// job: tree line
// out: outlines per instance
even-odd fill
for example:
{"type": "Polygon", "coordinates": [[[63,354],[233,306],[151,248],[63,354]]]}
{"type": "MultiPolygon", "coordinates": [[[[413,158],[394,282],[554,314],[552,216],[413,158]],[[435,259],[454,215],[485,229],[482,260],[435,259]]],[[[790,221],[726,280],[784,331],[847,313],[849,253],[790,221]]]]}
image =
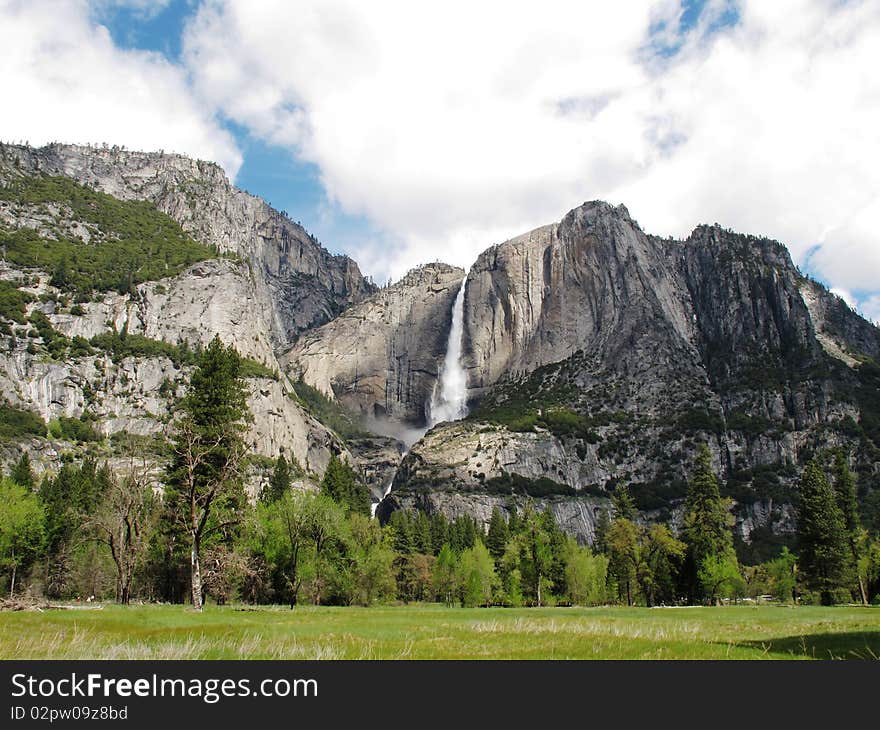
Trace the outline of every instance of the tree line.
{"type": "Polygon", "coordinates": [[[152,462],[133,453],[126,468],[114,471],[92,459],[69,460],[38,484],[25,453],[0,482],[0,563],[7,593],[38,592],[50,598],[90,597],[186,603],[200,611],[208,598],[219,604],[235,600],[258,604],[359,604],[432,601],[469,606],[500,605],[698,604],[770,594],[778,600],[828,603],[875,601],[880,590],[880,542],[860,525],[855,479],[842,452],[811,461],[803,471],[799,488],[797,554],[785,549],[776,558],[758,566],[740,566],[734,548],[731,502],[722,497],[708,447],[701,447],[693,464],[679,529],[641,518],[626,485],[613,489],[611,509],[599,511],[593,546],[580,545],[560,529],[550,509],[539,510],[531,502],[520,508],[495,509],[485,526],[467,514],[451,520],[438,513],[396,511],[383,526],[370,517],[370,495],[349,464],[332,455],[317,493],[291,488],[294,466],[282,453],[256,502],[248,499],[243,485],[249,452],[244,435],[250,421],[241,356],[216,338],[199,355],[184,395],[177,404],[169,436],[170,455],[160,473],[152,462]]]}

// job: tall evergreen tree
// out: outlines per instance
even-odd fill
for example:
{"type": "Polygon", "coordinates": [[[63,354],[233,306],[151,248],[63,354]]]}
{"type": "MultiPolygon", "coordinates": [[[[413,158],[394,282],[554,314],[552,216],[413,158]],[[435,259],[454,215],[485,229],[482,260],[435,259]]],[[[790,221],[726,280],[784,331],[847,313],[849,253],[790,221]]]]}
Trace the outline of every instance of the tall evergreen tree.
{"type": "Polygon", "coordinates": [[[607,554],[608,550],[608,545],[607,538],[611,523],[608,510],[602,509],[599,513],[597,518],[592,546],[595,553],[600,554],[607,554]]]}
{"type": "Polygon", "coordinates": [[[704,587],[698,573],[708,557],[716,561],[735,562],[732,527],[734,521],[730,511],[730,501],[721,497],[718,479],[712,468],[711,453],[706,445],[702,444],[698,452],[693,473],[688,485],[682,537],[687,547],[685,570],[686,587],[692,600],[705,597],[704,587]]]}
{"type": "Polygon", "coordinates": [[[365,485],[359,483],[355,473],[351,466],[333,454],[328,463],[321,485],[322,492],[348,511],[369,515],[370,511],[369,491],[365,485]]]}
{"type": "Polygon", "coordinates": [[[430,522],[425,512],[418,511],[415,518],[413,527],[414,547],[417,552],[423,554],[428,554],[432,553],[433,542],[432,541],[430,522]]]}
{"type": "Polygon", "coordinates": [[[497,563],[504,554],[509,536],[509,532],[507,522],[497,507],[493,509],[489,525],[487,537],[487,547],[491,556],[497,563]]]}
{"type": "Polygon", "coordinates": [[[850,550],[851,562],[849,572],[856,577],[860,599],[865,606],[868,602],[866,579],[859,567],[863,550],[862,546],[866,544],[866,533],[861,524],[858,507],[856,482],[855,477],[849,467],[846,457],[842,451],[838,451],[835,455],[834,466],[834,480],[833,484],[836,500],[843,516],[846,532],[847,542],[850,550]]]}
{"type": "Polygon", "coordinates": [[[415,539],[413,522],[410,514],[404,510],[395,510],[390,516],[388,522],[388,527],[391,528],[393,536],[393,545],[396,552],[401,555],[408,555],[415,552],[415,539]]]}
{"type": "Polygon", "coordinates": [[[443,514],[438,512],[430,516],[430,526],[432,547],[434,555],[438,555],[443,545],[447,543],[450,539],[449,530],[449,525],[447,520],[443,514]]]}
{"type": "Polygon", "coordinates": [[[11,470],[10,477],[14,482],[28,490],[33,490],[35,483],[35,479],[31,465],[31,461],[27,452],[22,452],[20,457],[11,470]]]}
{"type": "Polygon", "coordinates": [[[805,467],[800,484],[800,501],[797,514],[797,532],[801,572],[809,588],[818,592],[822,605],[831,605],[835,599],[836,592],[846,585],[851,559],[847,538],[845,518],[839,506],[834,491],[817,460],[813,460],[805,467]]]}
{"type": "Polygon", "coordinates": [[[617,518],[611,522],[605,538],[609,559],[608,574],[616,585],[619,599],[625,600],[628,606],[633,605],[637,586],[637,569],[639,562],[639,533],[638,526],[630,520],[623,518],[617,518]]]}
{"type": "Polygon", "coordinates": [[[612,495],[612,505],[614,510],[615,518],[619,518],[626,519],[631,521],[635,520],[637,513],[636,505],[627,486],[623,484],[617,486],[612,495]]]}
{"type": "Polygon", "coordinates": [[[191,596],[193,608],[200,611],[203,606],[201,555],[205,541],[230,539],[232,528],[238,524],[245,500],[241,477],[241,470],[245,454],[244,432],[250,416],[246,400],[247,395],[241,371],[241,359],[234,347],[224,345],[216,335],[200,356],[179,409],[180,416],[173,426],[173,457],[167,471],[166,500],[177,523],[188,537],[190,553],[191,596]]]}
{"type": "Polygon", "coordinates": [[[290,467],[283,453],[277,459],[269,482],[261,496],[264,502],[269,503],[277,501],[288,492],[291,486],[292,480],[290,467]]]}

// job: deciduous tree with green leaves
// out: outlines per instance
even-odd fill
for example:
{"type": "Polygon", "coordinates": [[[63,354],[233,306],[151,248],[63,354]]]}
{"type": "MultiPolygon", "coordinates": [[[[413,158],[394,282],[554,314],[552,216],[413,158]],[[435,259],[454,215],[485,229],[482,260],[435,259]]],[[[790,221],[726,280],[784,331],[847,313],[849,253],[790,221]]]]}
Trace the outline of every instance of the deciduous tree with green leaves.
{"type": "Polygon", "coordinates": [[[568,597],[572,604],[584,606],[600,605],[606,601],[606,586],[608,563],[608,558],[603,555],[594,555],[590,549],[578,546],[573,539],[569,539],[567,552],[565,574],[568,597]]]}
{"type": "Polygon", "coordinates": [[[440,600],[447,606],[453,605],[455,600],[456,579],[458,567],[458,558],[449,544],[444,543],[435,562],[433,570],[433,583],[435,592],[440,600]]]}
{"type": "Polygon", "coordinates": [[[0,481],[0,565],[9,572],[9,596],[14,595],[17,576],[22,568],[27,566],[42,550],[45,537],[44,523],[45,519],[45,510],[39,499],[34,493],[8,478],[2,477],[0,481]]]}
{"type": "Polygon", "coordinates": [[[462,606],[469,607],[488,605],[492,600],[495,591],[497,580],[493,560],[486,547],[478,540],[473,547],[462,552],[458,562],[458,571],[457,580],[462,606]]]}

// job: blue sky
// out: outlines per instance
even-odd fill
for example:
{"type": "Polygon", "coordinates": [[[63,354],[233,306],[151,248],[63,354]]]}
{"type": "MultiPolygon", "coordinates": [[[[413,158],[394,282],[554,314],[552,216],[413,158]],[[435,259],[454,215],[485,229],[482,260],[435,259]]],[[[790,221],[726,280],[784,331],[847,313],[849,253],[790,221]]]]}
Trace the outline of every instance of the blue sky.
{"type": "Polygon", "coordinates": [[[134,149],[174,151],[220,163],[237,185],[299,220],[332,251],[349,253],[375,280],[397,279],[413,266],[438,259],[466,267],[488,246],[555,220],[584,201],[599,199],[626,206],[645,231],[684,238],[697,224],[719,222],[723,227],[777,239],[787,245],[795,262],[874,319],[880,318],[880,248],[875,231],[880,210],[880,5],[874,0],[630,0],[626,3],[544,0],[539,4],[511,4],[502,0],[450,0],[434,6],[387,0],[10,0],[0,5],[0,69],[7,94],[22,101],[4,109],[0,138],[14,140],[120,144],[134,149]]]}
{"type": "MultiPolygon", "coordinates": [[[[271,144],[249,133],[247,128],[221,116],[220,121],[234,137],[244,159],[235,181],[238,187],[262,198],[275,208],[285,211],[295,220],[300,222],[333,253],[344,253],[350,244],[365,236],[378,236],[375,227],[366,217],[348,214],[337,205],[328,200],[321,183],[320,170],[312,163],[299,159],[294,150],[271,144]]],[[[127,6],[111,5],[99,6],[94,13],[95,20],[105,26],[119,48],[158,52],[176,64],[181,61],[182,36],[186,22],[197,12],[198,3],[191,0],[173,0],[153,14],[127,6]]]]}

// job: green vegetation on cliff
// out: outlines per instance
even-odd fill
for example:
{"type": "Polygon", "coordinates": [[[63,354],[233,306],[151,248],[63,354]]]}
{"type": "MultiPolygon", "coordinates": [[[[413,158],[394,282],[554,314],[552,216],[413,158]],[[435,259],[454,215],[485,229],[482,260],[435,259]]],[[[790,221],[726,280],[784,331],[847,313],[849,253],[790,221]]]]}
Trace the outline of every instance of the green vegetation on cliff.
{"type": "Polygon", "coordinates": [[[361,437],[369,435],[359,423],[356,417],[347,409],[336,401],[330,399],[320,391],[300,379],[292,383],[296,400],[305,407],[307,411],[325,426],[331,429],[343,440],[361,437]]]}
{"type": "Polygon", "coordinates": [[[64,177],[26,177],[0,187],[0,199],[24,206],[34,207],[51,220],[63,215],[58,209],[69,209],[72,220],[85,224],[91,238],[88,242],[67,234],[57,225],[51,237],[41,236],[35,229],[0,230],[0,243],[10,264],[25,268],[35,268],[51,273],[53,285],[87,300],[94,291],[115,290],[125,294],[139,283],[176,275],[194,263],[217,256],[212,249],[191,239],[173,219],[158,210],[153,204],[141,201],[121,200],[93,190],[64,177]]]}
{"type": "Polygon", "coordinates": [[[21,409],[4,402],[0,402],[0,442],[7,440],[17,440],[22,438],[45,437],[47,432],[46,424],[39,415],[30,411],[21,409]]]}
{"type": "Polygon", "coordinates": [[[26,305],[34,299],[33,295],[20,290],[17,285],[12,282],[4,280],[0,282],[0,317],[10,320],[19,324],[24,324],[26,321],[26,305]]]}

